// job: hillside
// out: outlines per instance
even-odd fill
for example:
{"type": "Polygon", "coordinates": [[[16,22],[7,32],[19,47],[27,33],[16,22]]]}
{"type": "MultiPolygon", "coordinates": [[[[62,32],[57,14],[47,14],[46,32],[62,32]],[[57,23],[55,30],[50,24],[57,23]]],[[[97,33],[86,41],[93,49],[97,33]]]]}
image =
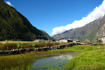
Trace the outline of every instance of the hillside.
{"type": "Polygon", "coordinates": [[[26,17],[25,17],[15,9],[12,7],[8,5],[2,0],[0,0],[0,40],[18,40],[29,41],[37,39],[49,39],[47,38],[51,39],[51,37],[47,34],[43,33],[42,31],[31,25],[31,24],[26,17]]]}
{"type": "Polygon", "coordinates": [[[81,41],[85,41],[87,39],[91,41],[92,43],[92,41],[96,41],[96,39],[101,38],[99,37],[105,36],[105,15],[104,17],[97,19],[82,27],[67,31],[60,34],[56,35],[53,36],[54,39],[66,38],[71,39],[77,39],[81,41]]]}

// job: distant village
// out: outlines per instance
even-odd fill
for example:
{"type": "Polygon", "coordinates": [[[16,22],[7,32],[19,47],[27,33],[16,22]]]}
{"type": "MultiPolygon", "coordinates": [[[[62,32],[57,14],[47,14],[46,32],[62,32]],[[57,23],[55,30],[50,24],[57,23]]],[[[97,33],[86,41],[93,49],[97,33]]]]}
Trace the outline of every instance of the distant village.
{"type": "Polygon", "coordinates": [[[62,42],[66,43],[73,42],[81,42],[78,40],[66,39],[67,38],[62,38],[58,40],[48,40],[40,39],[36,39],[35,42],[42,42],[49,41],[62,42]]]}
{"type": "MultiPolygon", "coordinates": [[[[50,40],[38,39],[34,40],[34,42],[45,42],[49,41],[52,42],[53,41],[58,42],[62,42],[66,43],[75,42],[73,43],[78,42],[82,42],[80,40],[74,39],[75,40],[71,39],[62,38],[58,40],[50,40]]],[[[98,39],[96,39],[102,41],[102,44],[105,44],[105,36],[103,36],[98,39]]],[[[91,42],[87,39],[83,42],[89,42],[89,43],[91,42]]]]}

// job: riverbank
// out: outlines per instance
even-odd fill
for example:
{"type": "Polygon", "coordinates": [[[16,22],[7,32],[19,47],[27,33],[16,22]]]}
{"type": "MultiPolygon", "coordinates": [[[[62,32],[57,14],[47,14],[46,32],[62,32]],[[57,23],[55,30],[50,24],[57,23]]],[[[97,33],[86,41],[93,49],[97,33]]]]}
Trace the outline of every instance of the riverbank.
{"type": "Polygon", "coordinates": [[[30,42],[18,41],[20,42],[16,41],[17,42],[13,41],[15,42],[7,41],[8,42],[2,41],[4,42],[0,42],[0,54],[3,55],[17,54],[26,53],[24,52],[38,51],[43,51],[41,50],[47,51],[51,46],[60,45],[61,45],[61,43],[53,42],[30,42]]]}
{"type": "Polygon", "coordinates": [[[52,54],[52,52],[48,51],[47,52],[43,51],[41,52],[27,52],[22,54],[10,55],[0,56],[0,70],[31,70],[32,66],[32,64],[36,61],[46,57],[47,58],[52,56],[56,56],[56,54],[52,54]]]}
{"type": "MultiPolygon", "coordinates": [[[[65,68],[59,70],[101,70],[105,69],[105,59],[104,61],[105,57],[105,46],[99,46],[101,47],[97,46],[81,45],[75,45],[77,46],[67,47],[63,48],[65,49],[51,50],[47,51],[35,52],[29,52],[21,54],[14,55],[0,56],[0,70],[31,70],[31,67],[34,61],[35,62],[38,58],[38,60],[44,57],[45,58],[46,56],[46,58],[54,56],[56,56],[56,54],[54,55],[50,54],[52,53],[56,52],[54,53],[65,51],[79,51],[83,52],[79,54],[75,57],[69,61],[63,64],[65,68]]],[[[52,68],[50,67],[50,69],[54,69],[52,68]]]]}
{"type": "Polygon", "coordinates": [[[33,59],[35,56],[34,52],[29,52],[31,53],[26,53],[22,54],[14,55],[0,56],[0,70],[29,70],[29,67],[30,69],[32,62],[33,64],[34,59],[33,59]]]}
{"type": "Polygon", "coordinates": [[[72,43],[74,42],[70,43],[66,43],[52,42],[29,42],[25,43],[27,42],[22,42],[18,43],[14,42],[13,43],[9,42],[10,43],[0,43],[0,55],[6,55],[17,54],[21,54],[27,52],[36,51],[34,52],[44,51],[53,50],[62,49],[66,47],[72,47],[74,45],[81,45],[81,43],[72,43]]]}

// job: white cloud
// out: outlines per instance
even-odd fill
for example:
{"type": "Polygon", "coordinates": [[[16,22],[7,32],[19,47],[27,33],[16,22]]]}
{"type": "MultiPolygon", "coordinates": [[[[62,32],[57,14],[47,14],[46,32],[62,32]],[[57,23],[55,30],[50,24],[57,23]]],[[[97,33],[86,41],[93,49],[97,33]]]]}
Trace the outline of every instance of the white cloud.
{"type": "Polygon", "coordinates": [[[13,6],[10,1],[6,1],[7,4],[11,6],[13,6]]]}
{"type": "Polygon", "coordinates": [[[81,27],[89,23],[90,22],[95,20],[96,19],[103,17],[105,14],[105,0],[104,0],[102,4],[94,9],[92,12],[85,17],[84,17],[80,20],[76,20],[71,24],[65,25],[67,26],[62,26],[53,28],[52,36],[53,35],[58,34],[64,32],[64,31],[76,28],[81,27]]]}

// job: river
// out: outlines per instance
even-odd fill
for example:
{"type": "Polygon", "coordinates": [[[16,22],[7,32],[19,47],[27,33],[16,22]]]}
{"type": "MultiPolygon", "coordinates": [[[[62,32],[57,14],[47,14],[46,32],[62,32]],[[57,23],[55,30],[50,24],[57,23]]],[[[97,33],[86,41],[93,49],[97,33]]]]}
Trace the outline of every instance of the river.
{"type": "Polygon", "coordinates": [[[65,65],[64,67],[64,63],[70,60],[78,54],[81,52],[72,52],[68,51],[70,52],[66,51],[65,52],[61,51],[63,52],[54,52],[43,54],[39,54],[35,55],[38,56],[34,59],[38,58],[37,59],[32,65],[32,66],[31,70],[54,70],[54,69],[58,70],[62,69],[60,70],[64,69],[65,65]]]}

